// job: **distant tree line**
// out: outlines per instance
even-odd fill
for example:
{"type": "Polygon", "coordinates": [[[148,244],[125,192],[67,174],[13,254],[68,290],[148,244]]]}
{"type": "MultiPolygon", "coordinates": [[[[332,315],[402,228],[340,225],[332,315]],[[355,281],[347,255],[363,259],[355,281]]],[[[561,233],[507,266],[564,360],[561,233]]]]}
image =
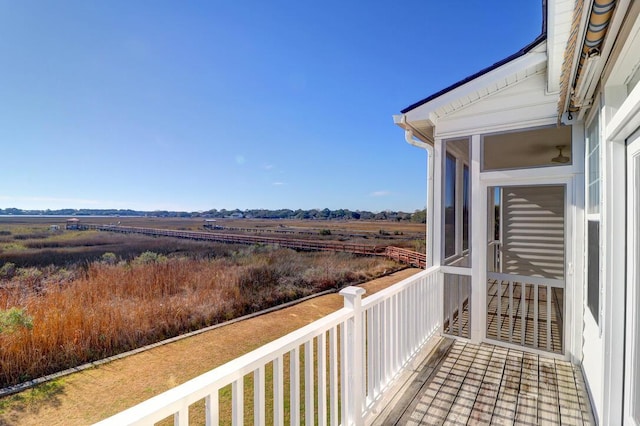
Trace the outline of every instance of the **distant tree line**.
{"type": "Polygon", "coordinates": [[[343,209],[331,210],[327,208],[323,209],[298,210],[284,209],[273,210],[263,209],[229,210],[223,209],[219,210],[215,209],[203,212],[161,211],[140,211],[128,209],[89,209],[27,210],[12,208],[0,209],[0,215],[45,215],[68,216],[145,216],[149,217],[214,218],[224,218],[235,217],[269,219],[299,219],[322,220],[374,220],[397,221],[410,221],[420,223],[426,223],[426,210],[416,210],[413,214],[400,211],[384,211],[375,213],[367,211],[343,209]]]}

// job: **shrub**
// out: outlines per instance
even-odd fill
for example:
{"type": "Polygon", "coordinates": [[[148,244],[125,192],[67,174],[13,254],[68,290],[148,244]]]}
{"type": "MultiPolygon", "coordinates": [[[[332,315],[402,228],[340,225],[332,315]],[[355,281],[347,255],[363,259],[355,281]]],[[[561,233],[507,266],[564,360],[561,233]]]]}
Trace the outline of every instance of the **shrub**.
{"type": "Polygon", "coordinates": [[[14,307],[4,311],[0,310],[0,334],[5,333],[12,333],[21,328],[28,329],[33,329],[33,318],[26,314],[24,310],[16,307],[14,307]]]}
{"type": "Polygon", "coordinates": [[[145,251],[138,256],[134,259],[134,263],[139,264],[146,264],[163,263],[167,260],[166,256],[150,251],[145,251]]]}
{"type": "Polygon", "coordinates": [[[101,257],[101,261],[106,264],[113,265],[117,263],[117,257],[115,253],[109,252],[105,252],[101,257]]]}
{"type": "Polygon", "coordinates": [[[319,235],[326,236],[331,235],[331,230],[329,229],[322,229],[319,231],[319,235]]]}
{"type": "Polygon", "coordinates": [[[0,278],[9,279],[13,277],[15,275],[16,271],[16,266],[14,263],[10,262],[6,262],[0,269],[0,278]]]}

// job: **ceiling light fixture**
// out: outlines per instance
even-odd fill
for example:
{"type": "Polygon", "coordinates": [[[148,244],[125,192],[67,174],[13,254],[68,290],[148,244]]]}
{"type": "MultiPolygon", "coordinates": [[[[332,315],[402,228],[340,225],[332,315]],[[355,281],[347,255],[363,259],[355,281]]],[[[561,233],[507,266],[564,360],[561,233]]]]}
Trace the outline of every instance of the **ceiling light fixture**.
{"type": "Polygon", "coordinates": [[[559,150],[559,155],[551,159],[552,162],[559,163],[563,163],[561,164],[567,163],[571,160],[570,159],[569,157],[563,155],[562,150],[567,146],[565,145],[559,145],[555,147],[559,150]]]}

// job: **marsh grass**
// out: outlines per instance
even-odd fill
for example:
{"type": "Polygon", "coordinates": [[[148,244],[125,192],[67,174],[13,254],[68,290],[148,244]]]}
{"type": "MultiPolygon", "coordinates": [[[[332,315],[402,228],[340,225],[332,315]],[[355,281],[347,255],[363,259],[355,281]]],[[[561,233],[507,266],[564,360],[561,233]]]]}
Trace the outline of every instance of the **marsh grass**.
{"type": "Polygon", "coordinates": [[[94,231],[68,231],[61,233],[52,233],[46,238],[38,238],[18,240],[0,240],[0,265],[7,262],[13,263],[21,267],[60,265],[70,266],[79,263],[86,263],[99,260],[105,252],[110,252],[122,259],[128,261],[147,251],[152,251],[159,254],[187,254],[193,257],[208,257],[226,255],[247,246],[222,245],[223,244],[166,238],[157,238],[139,235],[125,235],[94,231]]]}
{"type": "Polygon", "coordinates": [[[212,257],[196,251],[193,257],[178,255],[158,257],[159,261],[145,262],[121,260],[115,264],[97,261],[84,263],[81,267],[62,268],[50,266],[43,268],[29,267],[18,268],[12,277],[0,281],[0,310],[19,308],[32,319],[32,328],[19,328],[11,333],[0,333],[0,387],[4,387],[129,350],[289,301],[320,291],[369,280],[400,267],[393,262],[379,258],[358,257],[346,254],[320,253],[300,253],[287,249],[247,246],[212,257]]]}

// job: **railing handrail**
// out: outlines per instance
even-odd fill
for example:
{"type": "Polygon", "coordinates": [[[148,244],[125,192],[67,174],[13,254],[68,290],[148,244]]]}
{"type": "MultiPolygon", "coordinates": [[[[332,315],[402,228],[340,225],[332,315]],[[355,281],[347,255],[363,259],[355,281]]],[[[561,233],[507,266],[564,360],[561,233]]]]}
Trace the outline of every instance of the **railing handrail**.
{"type": "Polygon", "coordinates": [[[562,279],[558,279],[539,277],[528,276],[513,274],[505,273],[487,272],[487,277],[490,279],[494,279],[504,281],[509,281],[523,283],[527,284],[544,285],[548,285],[555,288],[564,288],[565,281],[562,279]]]}
{"type": "Polygon", "coordinates": [[[410,285],[416,280],[436,272],[441,268],[438,266],[431,266],[433,267],[420,272],[376,293],[363,299],[362,304],[363,309],[367,309],[372,306],[377,304],[400,292],[410,285]]]}
{"type": "Polygon", "coordinates": [[[393,246],[387,246],[385,249],[385,255],[389,258],[399,261],[415,265],[422,268],[426,268],[426,254],[417,252],[404,248],[397,247],[393,246]]]}

